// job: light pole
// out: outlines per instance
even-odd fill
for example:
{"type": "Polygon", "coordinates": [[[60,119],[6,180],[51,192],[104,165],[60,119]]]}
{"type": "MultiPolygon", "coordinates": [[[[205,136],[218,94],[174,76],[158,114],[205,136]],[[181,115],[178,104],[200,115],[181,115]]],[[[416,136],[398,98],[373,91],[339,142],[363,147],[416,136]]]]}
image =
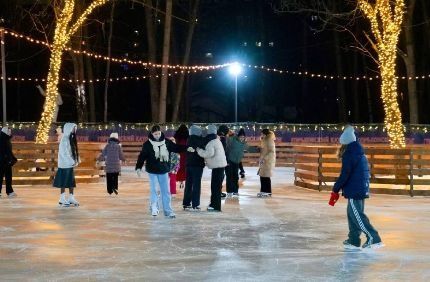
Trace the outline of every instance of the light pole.
{"type": "Polygon", "coordinates": [[[3,26],[4,22],[3,18],[0,18],[0,42],[1,62],[2,60],[1,66],[2,86],[2,94],[3,114],[3,126],[6,122],[6,117],[7,119],[6,110],[6,77],[5,56],[5,47],[4,28],[3,26]]]}
{"type": "Polygon", "coordinates": [[[237,120],[238,113],[237,108],[238,110],[237,103],[237,94],[238,90],[237,83],[237,79],[238,75],[242,72],[242,68],[240,64],[238,62],[234,62],[229,66],[229,70],[230,74],[234,75],[235,79],[235,123],[237,123],[238,118],[237,120]]]}

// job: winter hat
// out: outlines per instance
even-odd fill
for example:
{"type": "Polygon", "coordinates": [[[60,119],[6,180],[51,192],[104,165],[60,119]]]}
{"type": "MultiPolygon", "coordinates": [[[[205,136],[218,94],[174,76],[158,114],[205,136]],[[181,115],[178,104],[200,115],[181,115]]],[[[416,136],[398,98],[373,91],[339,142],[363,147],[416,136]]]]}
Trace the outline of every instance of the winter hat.
{"type": "Polygon", "coordinates": [[[217,134],[218,132],[218,135],[226,136],[228,134],[229,130],[229,128],[225,125],[221,125],[219,128],[217,134]]]}
{"type": "Polygon", "coordinates": [[[191,135],[201,136],[202,135],[202,131],[200,127],[201,126],[193,125],[192,125],[189,130],[190,135],[191,135]]]}
{"type": "Polygon", "coordinates": [[[340,144],[345,145],[349,144],[356,141],[356,137],[354,132],[354,128],[351,126],[347,126],[344,130],[339,139],[340,144]]]}
{"type": "Polygon", "coordinates": [[[1,131],[6,134],[9,135],[9,129],[6,125],[6,127],[3,127],[1,131]]]}
{"type": "Polygon", "coordinates": [[[207,130],[207,134],[217,134],[217,127],[215,125],[211,124],[209,126],[208,124],[207,130]]]}
{"type": "Polygon", "coordinates": [[[114,132],[110,134],[110,138],[120,139],[119,138],[119,137],[118,133],[114,132]]]}
{"type": "Polygon", "coordinates": [[[238,136],[246,136],[245,132],[243,128],[241,128],[238,133],[238,136]]]}

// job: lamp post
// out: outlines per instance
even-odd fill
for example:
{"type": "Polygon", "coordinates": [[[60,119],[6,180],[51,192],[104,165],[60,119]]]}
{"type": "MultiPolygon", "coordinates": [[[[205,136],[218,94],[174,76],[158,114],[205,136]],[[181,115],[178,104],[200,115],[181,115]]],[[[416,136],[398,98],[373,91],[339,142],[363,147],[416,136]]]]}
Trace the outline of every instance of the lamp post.
{"type": "Polygon", "coordinates": [[[233,62],[229,67],[229,71],[235,78],[235,123],[237,123],[237,119],[238,113],[237,108],[238,110],[237,103],[237,94],[238,90],[237,83],[237,79],[238,75],[242,72],[242,68],[240,64],[237,62],[233,62]]]}
{"type": "Polygon", "coordinates": [[[6,117],[7,119],[6,110],[6,77],[5,56],[5,46],[4,29],[3,25],[4,23],[4,19],[0,17],[0,44],[1,62],[1,66],[2,86],[2,91],[3,121],[3,125],[7,122],[6,117]]]}

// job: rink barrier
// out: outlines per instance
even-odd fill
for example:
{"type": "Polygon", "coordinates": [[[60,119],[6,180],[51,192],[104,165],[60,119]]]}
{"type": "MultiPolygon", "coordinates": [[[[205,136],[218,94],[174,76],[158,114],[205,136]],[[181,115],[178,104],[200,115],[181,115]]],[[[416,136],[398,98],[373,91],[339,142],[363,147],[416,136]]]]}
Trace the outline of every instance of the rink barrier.
{"type": "MultiPolygon", "coordinates": [[[[372,193],[391,194],[417,196],[430,196],[430,146],[425,146],[413,145],[403,149],[394,149],[384,146],[365,146],[365,153],[368,158],[371,176],[370,181],[370,189],[372,193]]],[[[341,162],[337,157],[338,146],[317,146],[313,145],[305,146],[293,146],[294,154],[294,169],[295,185],[301,187],[322,191],[331,191],[335,182],[340,174],[341,166],[341,162]]]]}
{"type": "MultiPolygon", "coordinates": [[[[13,185],[52,185],[57,168],[58,149],[59,143],[51,143],[40,145],[28,142],[13,142],[13,152],[18,161],[13,167],[13,185]]],[[[96,167],[96,158],[100,152],[103,144],[91,143],[78,143],[80,162],[79,166],[74,169],[75,177],[77,183],[91,183],[98,182],[102,171],[96,167]]]]}

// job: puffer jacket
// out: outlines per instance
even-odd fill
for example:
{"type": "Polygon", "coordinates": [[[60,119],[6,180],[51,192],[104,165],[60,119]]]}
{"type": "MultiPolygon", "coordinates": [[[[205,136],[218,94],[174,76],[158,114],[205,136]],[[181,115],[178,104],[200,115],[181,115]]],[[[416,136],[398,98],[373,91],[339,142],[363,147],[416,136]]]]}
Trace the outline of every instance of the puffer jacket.
{"type": "Polygon", "coordinates": [[[145,163],[145,169],[148,173],[155,174],[164,174],[170,172],[170,152],[180,153],[186,151],[187,147],[184,145],[175,144],[170,140],[165,138],[163,132],[160,138],[157,142],[165,141],[165,145],[169,153],[169,157],[167,161],[162,161],[156,158],[154,150],[152,145],[149,140],[156,141],[150,132],[147,141],[143,145],[136,164],[135,169],[141,169],[145,163]]]}
{"type": "Polygon", "coordinates": [[[104,148],[101,153],[98,159],[100,161],[105,161],[105,172],[108,173],[117,173],[121,171],[121,161],[125,161],[125,160],[122,148],[118,139],[114,138],[109,138],[108,143],[104,148]]]}
{"type": "Polygon", "coordinates": [[[77,125],[73,123],[66,123],[63,128],[63,134],[60,141],[58,155],[58,168],[70,168],[74,167],[78,165],[78,161],[73,158],[72,150],[70,142],[70,136],[74,127],[77,127],[77,125]]]}
{"type": "Polygon", "coordinates": [[[275,142],[274,142],[276,138],[274,133],[271,130],[270,133],[262,138],[260,145],[260,162],[259,171],[258,175],[262,177],[272,177],[272,173],[274,166],[275,168],[276,160],[276,153],[275,142]]]}
{"type": "MultiPolygon", "coordinates": [[[[212,169],[217,168],[222,168],[227,166],[227,162],[225,153],[223,145],[220,140],[219,138],[215,138],[211,140],[206,144],[205,149],[197,148],[198,155],[205,159],[206,164],[208,168],[212,169]]],[[[205,137],[208,139],[206,140],[213,138],[213,137],[209,135],[205,137]]]]}
{"type": "Polygon", "coordinates": [[[347,145],[346,149],[342,156],[342,166],[340,175],[333,188],[333,191],[337,193],[342,190],[344,198],[360,200],[369,197],[369,186],[370,174],[368,162],[362,146],[359,142],[355,141],[347,145]]]}
{"type": "Polygon", "coordinates": [[[233,136],[228,138],[227,139],[227,143],[226,147],[227,153],[226,151],[227,159],[228,161],[233,163],[238,164],[241,162],[244,155],[244,152],[247,148],[246,140],[242,142],[237,136],[233,136]]]}

